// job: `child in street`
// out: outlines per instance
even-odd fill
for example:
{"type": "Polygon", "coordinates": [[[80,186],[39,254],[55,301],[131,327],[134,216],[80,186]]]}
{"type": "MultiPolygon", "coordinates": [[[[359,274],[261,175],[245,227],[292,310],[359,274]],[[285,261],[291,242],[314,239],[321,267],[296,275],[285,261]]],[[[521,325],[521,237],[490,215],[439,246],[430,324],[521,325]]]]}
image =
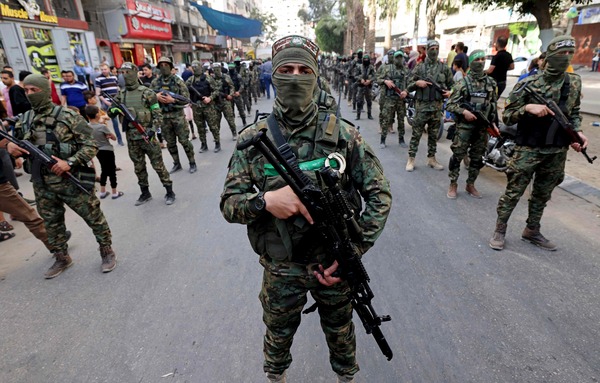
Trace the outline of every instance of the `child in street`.
{"type": "Polygon", "coordinates": [[[101,184],[100,194],[100,198],[103,199],[107,197],[109,193],[106,190],[107,179],[110,179],[112,194],[112,199],[116,199],[122,196],[124,193],[117,190],[116,166],[115,161],[114,149],[109,140],[109,139],[116,140],[116,136],[110,131],[106,125],[100,122],[99,107],[87,105],[85,109],[86,116],[88,117],[89,125],[93,130],[93,135],[99,150],[98,149],[97,157],[100,163],[101,167],[100,186],[101,184]]]}

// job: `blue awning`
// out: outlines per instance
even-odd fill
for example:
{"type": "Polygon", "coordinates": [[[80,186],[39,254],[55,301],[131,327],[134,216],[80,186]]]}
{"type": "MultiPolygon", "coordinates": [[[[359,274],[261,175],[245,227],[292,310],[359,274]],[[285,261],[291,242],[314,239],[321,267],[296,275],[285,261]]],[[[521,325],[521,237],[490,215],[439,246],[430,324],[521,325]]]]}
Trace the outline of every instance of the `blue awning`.
{"type": "Polygon", "coordinates": [[[240,15],[222,12],[213,9],[194,2],[189,3],[197,8],[210,27],[218,31],[218,35],[224,35],[235,38],[248,38],[261,35],[262,29],[262,23],[258,20],[246,18],[240,15]]]}

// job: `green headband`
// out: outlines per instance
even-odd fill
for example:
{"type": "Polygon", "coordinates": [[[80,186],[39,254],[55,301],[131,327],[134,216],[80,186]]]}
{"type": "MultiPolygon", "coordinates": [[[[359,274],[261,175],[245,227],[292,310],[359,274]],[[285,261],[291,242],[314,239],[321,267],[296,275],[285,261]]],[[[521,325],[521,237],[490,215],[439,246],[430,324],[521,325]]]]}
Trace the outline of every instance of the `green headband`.
{"type": "Polygon", "coordinates": [[[469,65],[475,60],[485,56],[485,52],[482,50],[476,50],[470,54],[469,57],[468,62],[469,60],[469,65]]]}

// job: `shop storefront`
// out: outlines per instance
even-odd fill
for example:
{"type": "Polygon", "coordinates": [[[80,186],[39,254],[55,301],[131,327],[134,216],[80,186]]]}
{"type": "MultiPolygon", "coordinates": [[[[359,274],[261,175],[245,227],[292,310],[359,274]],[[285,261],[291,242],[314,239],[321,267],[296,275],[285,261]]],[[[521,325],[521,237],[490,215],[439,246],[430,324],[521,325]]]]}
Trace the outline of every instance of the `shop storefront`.
{"type": "Polygon", "coordinates": [[[155,64],[162,55],[172,56],[172,41],[173,37],[171,25],[172,21],[170,13],[165,9],[156,6],[152,4],[133,0],[127,0],[125,13],[110,12],[104,14],[111,44],[111,49],[115,65],[120,66],[125,60],[140,65],[146,62],[155,64]]]}
{"type": "MultiPolygon", "coordinates": [[[[0,15],[2,19],[0,26],[0,65],[11,65],[17,73],[23,70],[39,73],[42,68],[48,68],[56,81],[60,81],[60,70],[73,70],[77,65],[81,68],[98,65],[100,62],[93,32],[87,31],[87,23],[78,19],[68,19],[55,16],[56,12],[48,1],[36,7],[29,3],[12,0],[3,0],[0,4],[0,15]]],[[[72,8],[77,9],[75,1],[64,1],[72,8]]]]}

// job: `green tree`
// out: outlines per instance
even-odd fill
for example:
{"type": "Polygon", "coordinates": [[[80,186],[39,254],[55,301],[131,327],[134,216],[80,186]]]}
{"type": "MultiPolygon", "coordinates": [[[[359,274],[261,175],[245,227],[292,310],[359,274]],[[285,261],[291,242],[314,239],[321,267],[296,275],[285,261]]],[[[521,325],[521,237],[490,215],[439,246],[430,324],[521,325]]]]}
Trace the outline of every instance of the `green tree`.
{"type": "Polygon", "coordinates": [[[558,0],[526,0],[522,1],[508,0],[465,0],[464,3],[468,3],[476,5],[480,9],[503,8],[508,8],[521,15],[525,15],[530,14],[534,16],[538,24],[540,31],[540,39],[542,42],[542,51],[545,51],[550,41],[553,37],[553,17],[557,17],[564,7],[573,4],[588,4],[591,0],[573,0],[569,2],[558,0]]]}
{"type": "Polygon", "coordinates": [[[270,41],[274,41],[276,38],[277,24],[277,19],[273,13],[263,13],[257,8],[253,8],[249,14],[249,18],[253,19],[258,20],[262,23],[262,32],[266,40],[270,41]]]}
{"type": "Polygon", "coordinates": [[[316,41],[322,51],[329,52],[335,52],[339,54],[343,54],[344,39],[344,35],[346,28],[346,23],[342,20],[337,20],[330,17],[328,18],[320,19],[315,29],[316,41]]]}
{"type": "Polygon", "coordinates": [[[314,23],[326,17],[334,18],[339,19],[335,16],[337,12],[335,12],[338,5],[339,5],[338,0],[309,0],[308,5],[308,9],[302,7],[298,12],[298,17],[305,23],[314,23]]]}
{"type": "Polygon", "coordinates": [[[391,48],[391,40],[392,24],[392,20],[396,17],[399,7],[399,0],[377,0],[377,4],[380,10],[380,19],[386,21],[386,30],[385,34],[384,45],[385,51],[391,48]]]}

